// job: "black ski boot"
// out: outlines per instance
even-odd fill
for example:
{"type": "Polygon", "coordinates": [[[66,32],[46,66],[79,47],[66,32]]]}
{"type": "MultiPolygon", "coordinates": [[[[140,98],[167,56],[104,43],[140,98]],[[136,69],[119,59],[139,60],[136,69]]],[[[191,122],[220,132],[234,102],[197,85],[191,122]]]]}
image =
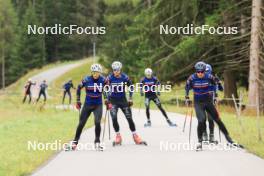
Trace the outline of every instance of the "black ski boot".
{"type": "Polygon", "coordinates": [[[64,148],[65,151],[75,151],[77,148],[77,142],[73,141],[69,142],[71,143],[65,145],[64,148]]]}
{"type": "Polygon", "coordinates": [[[202,138],[203,142],[208,143],[209,139],[208,141],[208,135],[206,131],[203,133],[203,134],[202,138]]]}
{"type": "Polygon", "coordinates": [[[178,126],[174,123],[170,121],[172,120],[168,119],[167,118],[167,122],[170,127],[176,127],[178,126]]]}
{"type": "Polygon", "coordinates": [[[197,145],[196,146],[196,151],[202,151],[202,146],[203,142],[202,139],[199,139],[199,141],[197,145]]]}
{"type": "Polygon", "coordinates": [[[228,143],[228,145],[235,147],[241,148],[244,149],[244,146],[233,141],[231,137],[228,135],[225,136],[228,143]]]}
{"type": "Polygon", "coordinates": [[[209,143],[212,144],[216,144],[217,146],[218,142],[218,141],[214,139],[214,134],[210,134],[209,137],[209,143]]]}
{"type": "Polygon", "coordinates": [[[103,151],[104,149],[105,148],[101,146],[100,143],[100,139],[95,139],[94,144],[95,150],[98,151],[103,151]]]}
{"type": "Polygon", "coordinates": [[[148,119],[147,123],[144,124],[144,127],[151,127],[151,121],[149,120],[148,119]]]}

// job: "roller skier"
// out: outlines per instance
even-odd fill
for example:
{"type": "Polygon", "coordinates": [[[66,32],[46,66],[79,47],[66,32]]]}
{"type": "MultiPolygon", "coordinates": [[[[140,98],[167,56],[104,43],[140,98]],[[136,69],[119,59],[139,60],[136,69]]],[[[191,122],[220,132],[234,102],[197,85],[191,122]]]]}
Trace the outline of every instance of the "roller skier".
{"type": "Polygon", "coordinates": [[[31,79],[28,79],[27,83],[24,87],[25,91],[24,93],[24,97],[22,102],[25,103],[25,102],[27,98],[28,96],[29,98],[28,102],[30,105],[32,98],[31,87],[36,85],[35,81],[34,84],[31,79]]]}
{"type": "MultiPolygon", "coordinates": [[[[205,127],[203,135],[203,141],[207,142],[208,140],[209,142],[210,143],[218,144],[218,141],[215,140],[214,135],[214,122],[210,114],[211,113],[206,113],[206,119],[204,122],[205,122],[204,127],[205,127]],[[209,126],[209,136],[208,138],[207,127],[206,121],[207,119],[208,120],[209,126]]],[[[218,103],[217,102],[217,96],[218,98],[217,89],[218,91],[217,85],[211,84],[210,83],[209,88],[212,93],[212,99],[214,104],[218,103]]],[[[211,65],[207,64],[206,63],[206,68],[205,73],[210,74],[212,74],[212,69],[211,65]]]]}
{"type": "Polygon", "coordinates": [[[69,104],[71,104],[72,97],[71,92],[71,88],[76,89],[73,84],[71,79],[63,85],[63,93],[62,104],[64,104],[66,93],[69,97],[69,104]]]}
{"type": "Polygon", "coordinates": [[[83,129],[87,121],[91,114],[92,113],[94,114],[95,134],[95,138],[94,143],[96,151],[97,150],[103,151],[104,147],[100,145],[101,124],[102,112],[103,107],[102,102],[103,87],[105,86],[105,78],[101,75],[102,71],[102,69],[101,65],[97,64],[93,64],[90,69],[91,71],[91,75],[85,77],[78,86],[77,91],[77,97],[76,108],[80,111],[81,108],[81,111],[79,119],[79,123],[77,127],[74,140],[67,146],[66,150],[74,150],[76,149],[83,129]],[[85,87],[86,95],[85,101],[83,106],[82,108],[81,97],[81,91],[85,87]]]}
{"type": "Polygon", "coordinates": [[[217,78],[210,74],[206,73],[205,72],[206,68],[206,64],[203,62],[199,62],[194,65],[196,66],[195,67],[196,73],[192,74],[187,80],[185,88],[186,96],[185,95],[186,100],[186,104],[190,102],[189,96],[189,92],[192,88],[193,89],[194,97],[194,106],[196,113],[196,114],[198,121],[198,125],[197,129],[198,139],[197,151],[202,150],[202,142],[203,142],[202,138],[205,127],[204,128],[206,117],[206,112],[210,114],[212,118],[217,124],[219,128],[224,135],[228,143],[234,145],[234,146],[243,147],[241,145],[234,143],[227,130],[224,124],[221,120],[217,111],[214,105],[212,96],[213,96],[212,92],[210,90],[210,84],[217,85],[219,90],[223,92],[223,88],[221,83],[217,78]]]}
{"type": "Polygon", "coordinates": [[[46,94],[46,90],[48,87],[47,82],[46,84],[46,80],[43,80],[43,81],[40,85],[39,87],[40,89],[38,97],[36,101],[36,104],[38,102],[41,96],[45,97],[44,98],[44,103],[45,103],[47,98],[46,94]]]}
{"type": "Polygon", "coordinates": [[[159,79],[158,81],[157,77],[153,76],[153,72],[152,69],[148,68],[146,68],[145,71],[145,76],[141,79],[140,84],[141,97],[145,95],[145,105],[146,109],[147,123],[144,124],[145,127],[151,127],[150,110],[149,112],[150,106],[150,102],[153,101],[162,113],[166,120],[169,126],[173,127],[177,126],[175,123],[171,122],[172,121],[168,118],[167,114],[162,106],[160,99],[157,97],[160,96],[160,91],[159,93],[158,87],[160,84],[159,79]]]}
{"type": "Polygon", "coordinates": [[[121,72],[122,66],[122,64],[118,61],[116,61],[112,63],[112,68],[113,72],[107,77],[107,84],[109,85],[110,89],[108,100],[105,102],[107,106],[111,106],[110,112],[113,124],[113,127],[115,131],[116,135],[115,141],[113,142],[113,146],[122,144],[122,138],[120,133],[120,129],[117,117],[118,109],[122,109],[121,110],[124,114],[128,122],[131,133],[132,131],[132,136],[135,143],[136,144],[145,144],[146,146],[146,142],[142,140],[139,136],[136,131],[136,128],[134,122],[132,118],[132,114],[131,107],[133,104],[132,98],[133,94],[132,82],[128,76],[125,73],[121,72]],[[127,86],[129,90],[129,96],[128,100],[127,100],[125,88],[127,86]]]}

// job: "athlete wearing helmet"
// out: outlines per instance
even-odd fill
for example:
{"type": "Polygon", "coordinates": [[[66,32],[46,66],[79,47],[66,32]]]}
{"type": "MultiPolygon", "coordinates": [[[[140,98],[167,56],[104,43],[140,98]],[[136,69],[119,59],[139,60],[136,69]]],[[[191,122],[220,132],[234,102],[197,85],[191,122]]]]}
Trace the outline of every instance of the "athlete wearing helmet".
{"type": "Polygon", "coordinates": [[[176,124],[172,123],[170,119],[168,118],[167,114],[161,104],[161,102],[158,97],[159,95],[160,97],[160,93],[157,89],[157,88],[160,84],[159,79],[158,81],[157,77],[153,76],[153,72],[151,68],[146,68],[145,71],[145,76],[141,79],[140,84],[141,96],[144,96],[145,94],[145,105],[146,109],[147,123],[143,126],[148,127],[152,126],[151,125],[150,114],[149,110],[150,108],[150,101],[153,101],[162,113],[166,120],[170,127],[171,126],[176,126],[176,124]]]}
{"type": "Polygon", "coordinates": [[[70,150],[75,150],[77,146],[79,140],[83,129],[91,113],[95,114],[94,115],[95,133],[95,139],[94,141],[96,149],[100,150],[104,149],[103,148],[100,144],[101,124],[102,110],[102,100],[103,88],[105,85],[105,78],[101,75],[102,71],[102,66],[98,64],[94,64],[90,67],[91,75],[85,77],[78,86],[77,91],[77,99],[76,108],[81,111],[79,123],[77,127],[75,137],[71,144],[69,151],[70,150]],[[85,101],[83,106],[82,108],[81,97],[81,89],[85,87],[86,95],[85,101]]]}
{"type": "Polygon", "coordinates": [[[107,83],[110,87],[111,90],[107,101],[105,102],[107,106],[111,105],[110,113],[112,118],[113,126],[114,129],[116,133],[116,137],[114,142],[113,143],[114,147],[116,145],[121,145],[122,141],[117,115],[118,109],[121,109],[125,116],[128,122],[130,130],[132,133],[133,138],[135,143],[138,144],[146,144],[139,136],[136,132],[136,128],[132,117],[131,107],[129,107],[133,105],[132,97],[133,95],[132,81],[131,80],[125,73],[121,72],[122,66],[121,62],[117,61],[116,61],[112,63],[112,68],[113,72],[107,76],[107,83]],[[129,99],[127,100],[125,88],[125,86],[128,86],[129,90],[129,99]]]}
{"type": "Polygon", "coordinates": [[[202,136],[205,128],[204,126],[206,118],[206,112],[210,114],[213,119],[217,124],[225,136],[226,139],[229,143],[234,144],[234,143],[229,134],[224,124],[221,120],[217,111],[214,105],[212,98],[213,95],[210,89],[210,85],[217,85],[220,91],[223,91],[223,88],[219,80],[211,74],[205,73],[206,68],[206,64],[203,62],[199,62],[195,64],[195,67],[196,73],[192,74],[187,80],[185,88],[186,92],[186,103],[189,103],[189,92],[192,88],[193,89],[194,97],[194,106],[196,113],[196,114],[198,121],[198,125],[197,129],[198,135],[198,139],[199,143],[197,147],[197,151],[202,149],[202,136]]]}

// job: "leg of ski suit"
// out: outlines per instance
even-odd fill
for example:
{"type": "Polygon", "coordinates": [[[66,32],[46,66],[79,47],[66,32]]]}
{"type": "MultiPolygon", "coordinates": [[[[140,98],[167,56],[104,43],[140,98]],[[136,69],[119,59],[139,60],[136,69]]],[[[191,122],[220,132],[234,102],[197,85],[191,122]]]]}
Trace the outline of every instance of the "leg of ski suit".
{"type": "Polygon", "coordinates": [[[130,130],[133,132],[136,130],[134,122],[132,118],[132,112],[130,107],[129,106],[126,98],[118,99],[111,98],[110,100],[112,104],[112,109],[110,111],[111,116],[113,124],[113,129],[114,127],[115,132],[119,132],[120,128],[118,122],[117,115],[119,107],[120,108],[124,114],[128,122],[130,130]]]}
{"type": "Polygon", "coordinates": [[[66,90],[64,90],[63,93],[62,104],[64,104],[66,94],[66,90]]]}
{"type": "Polygon", "coordinates": [[[159,109],[162,113],[163,115],[166,119],[167,121],[168,119],[168,118],[167,114],[162,106],[160,101],[158,97],[156,96],[154,96],[154,98],[153,96],[151,100],[154,101],[154,102],[159,109]]]}
{"type": "Polygon", "coordinates": [[[95,120],[95,124],[96,128],[95,129],[96,137],[100,136],[101,127],[100,124],[101,119],[102,115],[102,105],[95,106],[91,106],[84,104],[84,105],[81,112],[78,126],[77,127],[75,136],[74,141],[75,145],[76,143],[77,145],[80,138],[82,131],[87,121],[90,116],[91,112],[95,113],[94,114],[95,120]]]}
{"type": "Polygon", "coordinates": [[[145,97],[145,103],[146,111],[147,121],[150,121],[150,99],[147,97],[145,97]]]}
{"type": "Polygon", "coordinates": [[[216,122],[220,129],[224,134],[226,136],[230,135],[229,134],[225,126],[219,117],[219,116],[212,101],[208,100],[210,101],[195,101],[194,104],[195,109],[197,118],[198,118],[198,127],[197,129],[198,139],[200,143],[202,140],[202,135],[204,131],[205,128],[204,123],[205,125],[206,116],[206,112],[207,112],[211,115],[212,119],[216,122]]]}

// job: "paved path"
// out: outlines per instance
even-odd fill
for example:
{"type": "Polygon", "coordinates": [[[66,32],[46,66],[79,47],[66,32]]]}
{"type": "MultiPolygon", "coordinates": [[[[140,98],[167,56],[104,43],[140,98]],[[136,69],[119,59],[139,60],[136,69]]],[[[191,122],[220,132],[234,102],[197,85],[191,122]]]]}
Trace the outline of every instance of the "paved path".
{"type": "MultiPolygon", "coordinates": [[[[212,150],[207,147],[201,152],[197,152],[193,150],[184,150],[184,147],[177,147],[177,145],[187,146],[188,142],[189,118],[185,133],[181,132],[184,120],[184,116],[174,113],[169,113],[170,118],[180,126],[176,128],[168,127],[160,112],[155,110],[150,111],[153,124],[151,128],[144,128],[143,125],[145,121],[145,114],[144,110],[133,109],[133,113],[138,133],[148,142],[148,146],[142,146],[134,145],[131,134],[128,129],[128,125],[122,113],[119,111],[119,120],[121,129],[121,133],[123,137],[123,146],[112,147],[112,142],[114,135],[111,123],[111,141],[108,140],[108,131],[106,131],[105,148],[105,152],[100,152],[92,150],[83,150],[68,152],[62,151],[46,164],[37,170],[33,175],[36,176],[73,176],[71,175],[85,176],[89,175],[100,176],[159,176],[163,175],[168,176],[182,175],[191,176],[204,176],[208,175],[221,176],[247,176],[251,175],[258,176],[262,176],[264,169],[264,160],[243,150],[233,150],[223,151],[220,146],[212,150]],[[167,151],[164,147],[166,143],[170,146],[167,151]]],[[[82,144],[90,142],[91,144],[94,139],[94,127],[83,132],[80,142],[82,144]]],[[[193,119],[192,138],[191,144],[196,142],[196,119],[193,119]]]]}

